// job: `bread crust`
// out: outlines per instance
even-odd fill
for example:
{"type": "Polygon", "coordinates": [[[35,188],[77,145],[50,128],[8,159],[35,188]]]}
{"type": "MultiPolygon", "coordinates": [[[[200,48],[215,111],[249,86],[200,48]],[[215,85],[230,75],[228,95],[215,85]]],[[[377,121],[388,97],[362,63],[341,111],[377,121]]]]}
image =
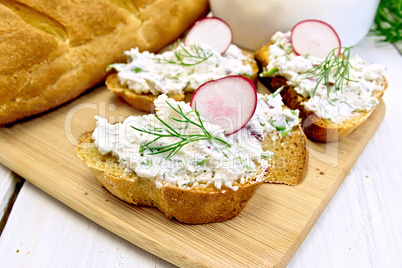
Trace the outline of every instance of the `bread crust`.
{"type": "MultiPolygon", "coordinates": [[[[142,111],[149,112],[153,112],[153,102],[158,96],[151,93],[147,93],[139,94],[130,89],[126,86],[121,85],[120,81],[118,77],[117,73],[111,73],[106,79],[106,85],[109,90],[122,98],[129,104],[135,108],[142,111]]],[[[245,66],[247,64],[251,66],[253,71],[253,75],[249,77],[255,86],[258,80],[258,73],[259,69],[257,63],[254,59],[254,54],[243,50],[243,53],[250,59],[244,62],[245,66]]],[[[192,89],[182,94],[169,95],[167,96],[177,101],[181,101],[190,102],[192,97],[193,93],[196,89],[192,89]]]]}
{"type": "Polygon", "coordinates": [[[283,138],[274,140],[266,138],[262,145],[263,151],[268,150],[274,153],[273,158],[273,163],[272,172],[270,173],[268,182],[275,183],[280,183],[290,185],[296,185],[301,183],[307,174],[308,170],[308,155],[307,138],[300,125],[295,127],[283,138]]]}
{"type": "Polygon", "coordinates": [[[179,37],[183,32],[208,11],[208,0],[170,0],[136,1],[120,0],[116,1],[100,0],[86,1],[82,0],[76,1],[67,0],[51,1],[24,0],[2,1],[0,3],[0,29],[2,41],[0,43],[0,60],[3,64],[0,68],[0,126],[22,118],[40,113],[69,101],[100,82],[106,77],[106,69],[108,65],[126,60],[122,52],[136,45],[141,51],[146,50],[155,52],[179,37]]]}
{"type": "MultiPolygon", "coordinates": [[[[300,117],[302,120],[302,128],[307,137],[313,141],[322,142],[335,142],[342,139],[351,133],[367,120],[376,107],[374,107],[368,112],[358,114],[347,120],[343,124],[339,124],[327,119],[320,118],[313,112],[306,110],[302,103],[308,101],[308,99],[303,97],[296,92],[293,87],[289,86],[285,78],[281,77],[259,77],[260,82],[266,86],[272,93],[282,86],[284,86],[280,93],[285,104],[291,109],[298,109],[300,112],[300,117]]],[[[271,43],[268,43],[255,53],[255,57],[258,63],[260,69],[269,64],[269,47],[271,43]]],[[[378,89],[374,91],[372,96],[380,100],[388,86],[387,80],[384,75],[378,85],[378,89]]]]}
{"type": "MultiPolygon", "coordinates": [[[[124,201],[139,206],[145,206],[156,207],[169,218],[173,218],[180,222],[190,224],[198,224],[227,221],[238,215],[244,208],[255,192],[264,181],[255,181],[241,185],[237,191],[223,188],[219,189],[211,187],[194,187],[187,189],[182,189],[175,185],[165,184],[158,189],[153,181],[149,179],[140,177],[133,173],[126,173],[123,167],[119,165],[118,160],[111,155],[101,155],[93,144],[92,133],[85,133],[79,139],[76,149],[77,154],[85,163],[90,168],[98,182],[114,195],[124,201]]],[[[260,170],[260,176],[267,176],[271,170],[260,170]]]]}

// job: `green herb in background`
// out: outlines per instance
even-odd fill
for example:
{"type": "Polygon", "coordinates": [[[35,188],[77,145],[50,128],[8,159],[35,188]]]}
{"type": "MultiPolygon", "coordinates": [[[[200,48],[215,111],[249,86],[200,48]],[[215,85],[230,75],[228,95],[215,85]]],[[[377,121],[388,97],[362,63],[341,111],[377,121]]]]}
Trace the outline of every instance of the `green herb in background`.
{"type": "Polygon", "coordinates": [[[374,34],[385,37],[384,41],[394,43],[398,41],[402,40],[402,0],[381,0],[376,14],[374,22],[375,22],[375,27],[371,30],[374,34]]]}

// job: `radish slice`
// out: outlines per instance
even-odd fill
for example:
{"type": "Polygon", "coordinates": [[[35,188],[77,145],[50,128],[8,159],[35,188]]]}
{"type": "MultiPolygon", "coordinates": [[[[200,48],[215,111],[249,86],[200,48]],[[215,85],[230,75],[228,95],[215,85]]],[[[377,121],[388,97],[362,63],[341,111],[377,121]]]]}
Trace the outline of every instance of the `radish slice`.
{"type": "Polygon", "coordinates": [[[253,115],[255,111],[257,103],[257,92],[255,87],[250,79],[242,76],[232,75],[215,80],[209,81],[201,85],[195,92],[190,103],[190,106],[198,111],[200,115],[210,123],[218,125],[224,130],[227,136],[236,132],[247,124],[253,115]]]}
{"type": "MultiPolygon", "coordinates": [[[[302,55],[309,54],[317,57],[324,58],[328,55],[330,51],[336,48],[341,47],[341,42],[339,37],[335,30],[331,26],[325,22],[318,20],[305,20],[296,24],[293,28],[291,32],[291,41],[294,52],[298,55],[302,55]]],[[[338,57],[340,53],[340,48],[335,52],[338,57]]]]}
{"type": "Polygon", "coordinates": [[[227,23],[220,19],[216,17],[208,17],[200,20],[190,29],[184,41],[185,46],[191,43],[198,42],[204,43],[210,46],[222,54],[227,50],[230,45],[232,41],[232,31],[230,27],[227,23]]]}

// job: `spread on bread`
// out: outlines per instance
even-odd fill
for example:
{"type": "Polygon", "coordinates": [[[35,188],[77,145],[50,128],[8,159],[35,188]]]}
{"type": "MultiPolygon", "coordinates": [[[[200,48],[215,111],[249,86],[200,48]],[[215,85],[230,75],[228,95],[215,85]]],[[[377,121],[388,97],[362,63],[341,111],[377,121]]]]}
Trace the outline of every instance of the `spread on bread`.
{"type": "Polygon", "coordinates": [[[105,118],[97,118],[97,127],[94,131],[92,137],[100,153],[105,154],[111,153],[119,159],[119,163],[126,168],[128,172],[134,172],[139,176],[153,180],[158,188],[165,184],[173,184],[183,188],[193,187],[201,185],[212,185],[218,189],[225,187],[236,191],[239,184],[243,184],[251,178],[255,181],[265,181],[266,177],[258,177],[255,172],[259,169],[267,169],[270,164],[268,160],[273,153],[262,149],[262,142],[266,139],[276,140],[287,135],[293,128],[299,124],[298,111],[283,109],[280,94],[274,97],[259,95],[256,112],[248,124],[234,134],[226,136],[223,129],[204,120],[187,104],[183,102],[177,102],[163,94],[155,100],[156,113],[142,116],[128,117],[123,123],[109,124],[105,118]]]}
{"type": "MultiPolygon", "coordinates": [[[[273,92],[282,87],[281,94],[284,102],[290,109],[298,109],[302,120],[301,125],[306,136],[313,141],[324,142],[337,142],[347,136],[367,120],[376,107],[388,86],[388,82],[384,75],[384,66],[377,64],[368,64],[358,56],[351,56],[351,47],[325,47],[329,52],[325,58],[314,56],[310,54],[299,54],[295,52],[291,33],[278,32],[272,39],[272,41],[255,52],[255,57],[262,70],[258,78],[267,88],[273,92]]],[[[313,47],[319,46],[321,44],[314,44],[313,47]]]]}
{"type": "Polygon", "coordinates": [[[111,65],[116,71],[121,84],[131,90],[138,94],[147,93],[158,95],[163,93],[168,94],[181,94],[185,92],[193,92],[204,82],[220,78],[228,75],[239,74],[250,77],[254,74],[251,65],[245,64],[249,59],[238,47],[232,44],[224,54],[222,55],[211,47],[203,43],[192,43],[186,46],[178,40],[173,50],[158,54],[151,53],[147,51],[140,52],[137,47],[125,52],[128,59],[127,64],[115,64],[111,65]]]}
{"type": "MultiPolygon", "coordinates": [[[[292,86],[295,91],[308,100],[302,103],[306,110],[313,112],[320,118],[328,119],[336,123],[341,124],[352,117],[357,114],[368,112],[379,103],[378,99],[373,96],[373,92],[378,88],[378,82],[382,79],[384,72],[384,66],[377,64],[368,64],[358,56],[351,57],[349,53],[345,53],[337,57],[318,58],[310,55],[298,55],[294,53],[290,39],[290,33],[277,32],[272,38],[272,43],[269,47],[269,54],[268,65],[264,67],[262,75],[279,76],[286,78],[288,86],[292,86]],[[324,79],[320,79],[323,72],[329,77],[328,85],[324,79]],[[339,76],[343,71],[347,72],[347,77],[339,76]],[[334,60],[340,58],[342,59],[334,65],[334,60]]],[[[347,47],[344,52],[350,52],[347,47]]]]}

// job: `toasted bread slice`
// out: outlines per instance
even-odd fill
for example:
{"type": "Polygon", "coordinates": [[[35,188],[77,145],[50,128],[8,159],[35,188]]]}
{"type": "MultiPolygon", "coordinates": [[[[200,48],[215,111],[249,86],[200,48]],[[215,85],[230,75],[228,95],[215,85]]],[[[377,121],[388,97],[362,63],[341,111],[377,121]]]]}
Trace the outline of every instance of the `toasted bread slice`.
{"type": "MultiPolygon", "coordinates": [[[[130,105],[139,110],[147,112],[153,112],[153,101],[160,95],[154,95],[151,93],[147,93],[139,94],[129,89],[126,85],[122,85],[118,77],[117,73],[111,73],[106,79],[105,83],[107,87],[110,91],[124,99],[130,105]]],[[[246,51],[242,51],[249,59],[243,62],[244,65],[251,65],[253,72],[252,76],[249,77],[256,86],[258,79],[258,73],[259,69],[254,57],[253,53],[246,51]]],[[[197,88],[192,89],[188,89],[184,92],[180,94],[172,95],[167,96],[177,101],[183,101],[188,102],[191,100],[193,93],[197,88]]]]}
{"type": "Polygon", "coordinates": [[[282,138],[274,141],[270,139],[265,139],[262,145],[263,150],[268,150],[274,153],[273,158],[273,165],[272,170],[267,179],[266,182],[287,184],[288,185],[295,185],[300,184],[306,175],[308,170],[308,160],[307,139],[301,128],[300,124],[292,130],[289,134],[282,138]]]}
{"type": "MultiPolygon", "coordinates": [[[[336,123],[330,120],[321,118],[314,113],[305,109],[304,103],[309,99],[305,98],[297,93],[292,86],[287,85],[287,80],[282,77],[259,77],[260,82],[266,86],[270,91],[274,92],[282,86],[284,87],[280,94],[281,94],[284,102],[290,109],[298,109],[300,112],[300,117],[302,120],[302,128],[308,138],[314,141],[323,142],[334,142],[340,140],[345,137],[367,120],[370,115],[374,111],[375,107],[368,111],[354,115],[352,118],[348,119],[341,124],[336,123]]],[[[254,54],[260,68],[268,65],[269,61],[269,47],[270,43],[261,48],[254,54]]],[[[377,82],[378,89],[373,92],[372,96],[380,100],[388,86],[387,80],[383,75],[381,80],[377,82]]]]}
{"type": "Polygon", "coordinates": [[[135,205],[156,207],[169,218],[173,218],[183,223],[192,224],[197,224],[226,221],[238,215],[244,208],[261,184],[265,182],[280,183],[291,185],[299,184],[307,174],[308,158],[306,143],[306,138],[300,127],[296,127],[291,133],[282,139],[274,142],[267,138],[263,145],[263,150],[270,150],[275,153],[271,167],[265,170],[259,170],[258,176],[264,176],[265,180],[255,180],[238,185],[238,191],[227,189],[217,189],[213,187],[200,186],[187,189],[180,188],[176,185],[166,184],[158,188],[153,180],[140,177],[133,172],[127,173],[124,167],[118,163],[118,159],[110,154],[104,155],[100,153],[96,147],[92,138],[92,132],[83,134],[80,138],[76,150],[77,154],[91,170],[98,182],[114,195],[122,200],[135,205]]]}
{"type": "MultiPolygon", "coordinates": [[[[105,82],[108,89],[115,94],[120,97],[124,99],[128,104],[137,109],[141,111],[149,112],[153,112],[153,105],[154,101],[158,98],[158,95],[154,95],[150,93],[144,94],[139,94],[131,90],[126,86],[121,85],[120,81],[118,77],[117,73],[112,73],[107,77],[105,82]]],[[[173,99],[177,101],[183,101],[190,102],[192,95],[192,93],[187,92],[181,94],[171,95],[167,95],[168,97],[173,99]]]]}
{"type": "MultiPolygon", "coordinates": [[[[169,218],[173,218],[183,223],[193,224],[197,224],[226,221],[236,216],[241,212],[263,181],[259,180],[253,180],[239,186],[238,190],[234,191],[229,189],[219,189],[202,185],[188,189],[179,188],[177,185],[165,184],[161,187],[157,188],[154,181],[149,179],[140,177],[133,173],[127,173],[124,167],[120,165],[116,157],[110,154],[104,155],[100,153],[94,144],[92,137],[92,133],[85,133],[80,138],[76,150],[78,155],[92,171],[95,177],[99,182],[102,185],[115,196],[129,203],[140,206],[145,206],[156,207],[169,218]]],[[[259,170],[259,176],[265,176],[269,174],[270,170],[259,170]]]]}
{"type": "Polygon", "coordinates": [[[299,125],[292,129],[286,136],[278,139],[265,138],[261,146],[264,152],[268,150],[275,153],[269,161],[269,167],[264,169],[258,165],[254,176],[245,180],[234,184],[239,189],[235,190],[225,187],[219,189],[208,183],[203,183],[187,188],[179,187],[178,185],[161,182],[158,187],[155,180],[138,176],[134,171],[128,171],[124,166],[120,164],[118,158],[111,153],[101,154],[96,146],[92,137],[92,132],[83,134],[80,138],[76,147],[77,156],[90,168],[98,182],[114,195],[127,202],[140,206],[156,207],[169,218],[173,218],[183,223],[196,224],[226,221],[238,215],[243,209],[261,184],[265,182],[280,183],[291,185],[299,184],[306,175],[308,157],[305,136],[299,125]]]}

